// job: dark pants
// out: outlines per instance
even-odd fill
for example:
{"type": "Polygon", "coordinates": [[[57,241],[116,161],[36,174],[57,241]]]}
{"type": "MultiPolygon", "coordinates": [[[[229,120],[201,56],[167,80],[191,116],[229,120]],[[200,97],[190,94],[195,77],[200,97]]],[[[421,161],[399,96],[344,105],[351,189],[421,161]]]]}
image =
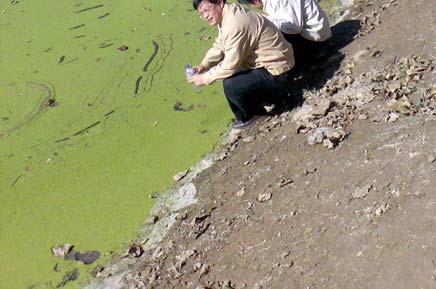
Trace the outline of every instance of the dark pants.
{"type": "Polygon", "coordinates": [[[309,40],[303,37],[299,34],[283,34],[286,40],[291,43],[293,48],[295,61],[295,65],[294,70],[302,70],[308,68],[316,62],[316,58],[321,55],[324,49],[326,49],[328,45],[328,40],[323,42],[318,42],[309,40]]]}
{"type": "Polygon", "coordinates": [[[235,74],[223,81],[224,93],[228,101],[229,105],[237,120],[246,121],[258,114],[266,114],[262,104],[281,104],[287,95],[289,82],[288,81],[288,72],[277,76],[271,75],[265,68],[259,68],[257,69],[247,70],[235,74]]]}

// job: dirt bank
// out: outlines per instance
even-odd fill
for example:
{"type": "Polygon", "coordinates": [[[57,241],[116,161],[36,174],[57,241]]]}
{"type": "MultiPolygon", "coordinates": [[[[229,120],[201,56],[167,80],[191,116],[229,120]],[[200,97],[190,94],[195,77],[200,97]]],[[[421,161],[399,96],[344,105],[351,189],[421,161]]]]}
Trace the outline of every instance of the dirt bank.
{"type": "MultiPolygon", "coordinates": [[[[302,84],[305,102],[302,107],[266,118],[233,139],[217,162],[203,172],[193,181],[197,194],[198,202],[174,214],[174,224],[160,244],[147,250],[147,240],[138,240],[124,258],[129,260],[123,278],[107,283],[107,287],[146,288],[436,288],[436,166],[436,126],[435,106],[436,102],[434,58],[435,51],[434,6],[431,0],[413,1],[377,1],[377,5],[356,2],[348,18],[360,20],[363,25],[352,42],[320,64],[302,84]]],[[[112,272],[103,268],[97,273],[101,280],[111,280],[112,272]]],[[[158,224],[166,216],[159,215],[150,220],[158,224]]]]}

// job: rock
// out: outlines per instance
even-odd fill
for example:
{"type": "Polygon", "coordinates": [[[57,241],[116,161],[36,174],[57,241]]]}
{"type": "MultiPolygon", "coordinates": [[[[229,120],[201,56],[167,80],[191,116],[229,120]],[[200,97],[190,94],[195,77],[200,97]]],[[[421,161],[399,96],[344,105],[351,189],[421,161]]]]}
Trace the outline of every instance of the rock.
{"type": "Polygon", "coordinates": [[[200,277],[208,273],[210,269],[210,266],[206,264],[202,264],[201,268],[200,269],[200,277]]]}
{"type": "Polygon", "coordinates": [[[307,141],[309,145],[313,145],[317,143],[322,143],[330,149],[337,145],[337,144],[345,138],[346,134],[346,132],[341,128],[336,128],[336,129],[329,127],[319,127],[321,128],[312,129],[309,133],[308,138],[307,136],[307,141]]]}
{"type": "Polygon", "coordinates": [[[184,178],[188,173],[188,170],[183,170],[185,171],[182,171],[173,176],[173,180],[177,182],[178,182],[184,178]]]}
{"type": "Polygon", "coordinates": [[[228,137],[228,141],[230,145],[231,145],[235,144],[238,140],[240,136],[241,131],[239,130],[231,130],[228,137]]]}
{"type": "Polygon", "coordinates": [[[304,123],[309,121],[320,116],[325,116],[328,111],[331,107],[333,103],[330,99],[321,99],[316,105],[304,104],[303,104],[302,108],[295,113],[293,117],[293,122],[300,123],[304,123]]]}
{"type": "Polygon", "coordinates": [[[180,213],[175,217],[175,219],[180,221],[184,220],[188,217],[188,213],[185,211],[180,213]]]}
{"type": "Polygon", "coordinates": [[[217,154],[213,159],[215,162],[224,160],[228,155],[228,152],[221,152],[217,154]]]}
{"type": "Polygon", "coordinates": [[[235,194],[239,197],[242,197],[245,193],[245,187],[243,187],[235,194]]]}
{"type": "Polygon", "coordinates": [[[382,205],[375,210],[375,215],[380,216],[386,212],[386,211],[390,209],[390,205],[387,203],[386,203],[382,205]]]}
{"type": "Polygon", "coordinates": [[[352,199],[360,199],[366,197],[371,189],[372,189],[372,185],[369,184],[362,187],[357,188],[352,194],[352,199]]]}
{"type": "Polygon", "coordinates": [[[261,193],[260,195],[259,193],[257,200],[260,202],[264,202],[270,200],[272,197],[272,193],[261,193]]]}
{"type": "Polygon", "coordinates": [[[224,281],[221,287],[221,289],[233,289],[236,288],[232,285],[231,281],[227,280],[225,281],[224,281]]]}
{"type": "Polygon", "coordinates": [[[62,281],[56,286],[56,288],[60,288],[65,286],[68,282],[74,281],[78,278],[79,274],[78,269],[76,268],[71,271],[67,272],[64,276],[62,281]]]}
{"type": "Polygon", "coordinates": [[[389,110],[397,112],[404,114],[409,114],[410,112],[411,106],[412,106],[410,102],[407,98],[402,98],[402,99],[398,101],[394,99],[390,100],[386,105],[389,110]]]}
{"type": "Polygon", "coordinates": [[[76,260],[76,254],[79,252],[75,251],[71,251],[69,252],[64,256],[64,260],[70,261],[75,260],[76,260]]]}
{"type": "Polygon", "coordinates": [[[123,257],[127,257],[129,256],[137,258],[141,256],[144,252],[144,251],[143,247],[139,244],[133,243],[133,245],[132,243],[124,254],[123,257]]]}
{"type": "Polygon", "coordinates": [[[177,261],[176,266],[177,268],[181,269],[185,264],[187,260],[195,254],[196,254],[196,251],[194,250],[186,250],[182,252],[181,255],[175,257],[177,261]]]}
{"type": "Polygon", "coordinates": [[[254,139],[254,137],[252,136],[248,136],[242,139],[242,141],[246,143],[252,142],[254,139]]]}
{"type": "Polygon", "coordinates": [[[279,183],[279,185],[278,183],[279,187],[284,187],[294,182],[292,179],[288,178],[282,178],[279,183]]]}
{"type": "Polygon", "coordinates": [[[75,246],[69,243],[66,243],[66,244],[58,246],[55,246],[51,247],[51,249],[52,255],[56,257],[61,256],[61,257],[67,255],[74,247],[75,246]]]}
{"type": "Polygon", "coordinates": [[[157,223],[158,219],[159,221],[159,216],[155,215],[152,216],[151,216],[147,219],[146,223],[150,225],[152,225],[156,223],[157,223]]]}
{"type": "Polygon", "coordinates": [[[398,114],[394,112],[390,112],[387,117],[386,120],[388,122],[394,122],[398,120],[399,116],[398,114]]]}
{"type": "Polygon", "coordinates": [[[128,46],[124,45],[122,45],[115,50],[122,52],[128,50],[128,46]]]}
{"type": "Polygon", "coordinates": [[[99,251],[88,251],[83,253],[77,252],[76,256],[75,256],[77,261],[79,261],[86,265],[92,264],[95,260],[97,260],[100,256],[101,255],[99,251]]]}

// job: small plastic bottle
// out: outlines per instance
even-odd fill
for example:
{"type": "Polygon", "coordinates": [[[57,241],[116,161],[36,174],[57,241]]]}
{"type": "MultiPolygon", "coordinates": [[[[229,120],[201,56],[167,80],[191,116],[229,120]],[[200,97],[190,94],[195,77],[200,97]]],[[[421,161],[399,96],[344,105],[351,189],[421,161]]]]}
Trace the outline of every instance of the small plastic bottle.
{"type": "MultiPolygon", "coordinates": [[[[188,80],[196,74],[197,74],[196,70],[189,65],[190,64],[185,64],[184,67],[184,69],[186,77],[188,80]]],[[[200,93],[201,92],[201,88],[196,86],[194,83],[193,85],[194,90],[196,93],[200,93]]]]}
{"type": "Polygon", "coordinates": [[[189,64],[185,64],[184,66],[184,70],[187,78],[188,79],[195,75],[196,73],[195,69],[190,66],[189,64]]]}

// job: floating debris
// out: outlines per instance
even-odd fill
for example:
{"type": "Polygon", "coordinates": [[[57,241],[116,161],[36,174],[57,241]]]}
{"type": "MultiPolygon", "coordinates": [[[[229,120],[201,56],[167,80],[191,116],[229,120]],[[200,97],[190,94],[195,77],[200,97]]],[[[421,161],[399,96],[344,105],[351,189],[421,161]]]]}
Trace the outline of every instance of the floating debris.
{"type": "Polygon", "coordinates": [[[124,45],[123,45],[119,47],[115,50],[122,52],[128,50],[128,46],[124,45]]]}
{"type": "Polygon", "coordinates": [[[59,245],[51,247],[51,251],[53,256],[58,257],[63,257],[67,255],[74,247],[75,246],[69,243],[65,243],[67,244],[59,245]]]}

